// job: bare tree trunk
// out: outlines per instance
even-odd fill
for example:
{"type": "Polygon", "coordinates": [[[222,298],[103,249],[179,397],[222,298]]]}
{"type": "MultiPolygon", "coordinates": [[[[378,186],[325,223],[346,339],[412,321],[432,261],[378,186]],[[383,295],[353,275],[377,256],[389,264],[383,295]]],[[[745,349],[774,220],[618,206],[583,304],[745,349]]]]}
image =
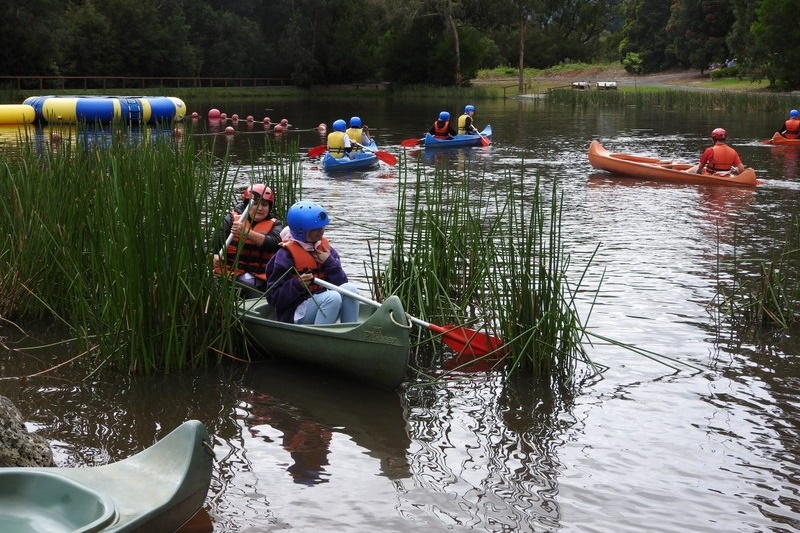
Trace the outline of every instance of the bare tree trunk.
{"type": "Polygon", "coordinates": [[[460,46],[457,27],[456,23],[453,17],[453,12],[452,1],[448,0],[447,7],[447,18],[454,40],[455,66],[454,79],[456,86],[461,86],[461,69],[460,46]]]}
{"type": "Polygon", "coordinates": [[[526,14],[523,9],[520,15],[520,27],[519,31],[520,35],[519,48],[519,71],[518,90],[519,94],[522,94],[524,89],[524,54],[527,19],[526,14]]]}

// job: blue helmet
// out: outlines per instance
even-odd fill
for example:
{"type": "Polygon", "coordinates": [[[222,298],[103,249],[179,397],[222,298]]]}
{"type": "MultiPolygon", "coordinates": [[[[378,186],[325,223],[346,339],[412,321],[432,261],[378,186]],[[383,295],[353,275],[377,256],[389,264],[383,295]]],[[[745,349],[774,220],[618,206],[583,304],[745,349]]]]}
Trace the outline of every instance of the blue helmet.
{"type": "Polygon", "coordinates": [[[353,128],[358,128],[362,127],[362,122],[359,116],[354,116],[350,118],[350,127],[353,128]]]}
{"type": "Polygon", "coordinates": [[[287,222],[289,226],[292,237],[296,240],[302,242],[306,242],[306,233],[311,230],[322,228],[329,224],[329,218],[326,212],[320,205],[310,201],[299,201],[290,207],[287,214],[287,222]]]}
{"type": "Polygon", "coordinates": [[[448,121],[450,118],[450,113],[446,111],[442,111],[439,115],[439,120],[442,121],[448,121]]]}
{"type": "Polygon", "coordinates": [[[790,118],[796,118],[800,115],[800,111],[799,113],[798,110],[794,109],[792,110],[791,110],[789,114],[790,118]]]}
{"type": "Polygon", "coordinates": [[[346,131],[347,126],[346,125],[345,121],[341,119],[335,120],[332,126],[334,131],[346,131]]]}
{"type": "Polygon", "coordinates": [[[465,108],[464,112],[467,113],[474,112],[475,110],[475,106],[473,105],[466,105],[465,108]]]}

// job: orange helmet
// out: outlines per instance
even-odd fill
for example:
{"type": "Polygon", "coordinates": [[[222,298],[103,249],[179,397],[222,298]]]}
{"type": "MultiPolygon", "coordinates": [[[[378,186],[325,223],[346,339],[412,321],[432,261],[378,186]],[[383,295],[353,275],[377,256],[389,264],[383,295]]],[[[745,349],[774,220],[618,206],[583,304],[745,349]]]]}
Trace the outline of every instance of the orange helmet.
{"type": "Polygon", "coordinates": [[[256,183],[244,191],[243,196],[243,200],[247,203],[253,196],[256,201],[260,199],[274,204],[274,194],[272,190],[264,184],[256,183]]]}
{"type": "Polygon", "coordinates": [[[716,128],[711,132],[711,136],[712,140],[724,140],[727,138],[727,134],[725,129],[721,128],[716,128]]]}

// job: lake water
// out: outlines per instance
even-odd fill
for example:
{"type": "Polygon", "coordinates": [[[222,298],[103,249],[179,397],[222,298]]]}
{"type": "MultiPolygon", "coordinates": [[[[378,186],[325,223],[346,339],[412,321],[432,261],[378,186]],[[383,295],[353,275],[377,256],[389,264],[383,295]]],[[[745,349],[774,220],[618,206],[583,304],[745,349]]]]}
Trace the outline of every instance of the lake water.
{"type": "MultiPolygon", "coordinates": [[[[496,101],[273,100],[260,100],[186,103],[201,116],[194,129],[246,163],[265,135],[260,124],[239,123],[233,136],[210,132],[203,117],[211,106],[232,115],[287,119],[293,125],[283,137],[297,141],[303,151],[324,142],[315,126],[357,114],[368,124],[381,149],[401,156],[400,140],[421,136],[442,108],[456,115],[466,102],[477,105],[477,126],[493,125],[492,146],[444,153],[406,152],[409,162],[432,172],[436,161],[482,169],[490,178],[521,167],[527,179],[557,184],[564,197],[562,233],[575,270],[582,271],[597,248],[584,285],[601,291],[581,293],[579,307],[587,313],[596,298],[587,326],[595,334],[675,359],[677,371],[607,341],[586,346],[591,359],[609,367],[601,379],[587,380],[577,395],[559,395],[540,386],[494,373],[462,374],[422,388],[413,379],[397,392],[380,391],[329,376],[267,362],[247,367],[233,362],[206,372],[166,376],[105,376],[81,382],[68,365],[28,380],[0,380],[0,393],[13,399],[33,428],[50,440],[59,465],[82,466],[116,461],[142,449],[189,417],[202,420],[214,436],[215,471],[204,514],[206,532],[284,531],[355,532],[373,531],[772,532],[800,531],[798,349],[795,332],[765,339],[738,337],[718,322],[712,305],[719,277],[729,280],[731,267],[717,258],[772,256],[798,207],[798,150],[764,145],[784,117],[711,111],[557,106],[533,99],[496,101]],[[586,154],[591,139],[600,139],[609,150],[694,162],[708,143],[711,129],[726,127],[731,143],[765,183],[755,190],[658,184],[609,176],[590,167],[586,154]]],[[[317,160],[303,159],[303,196],[326,205],[333,220],[327,235],[344,256],[346,269],[363,282],[368,245],[393,226],[398,170],[386,165],[365,173],[328,177],[317,160]]],[[[0,354],[4,377],[33,374],[66,357],[62,349],[0,354]]],[[[47,340],[47,327],[31,325],[38,338],[47,340]]],[[[245,184],[248,168],[235,177],[245,184]]],[[[0,329],[9,344],[13,331],[0,329]]]]}

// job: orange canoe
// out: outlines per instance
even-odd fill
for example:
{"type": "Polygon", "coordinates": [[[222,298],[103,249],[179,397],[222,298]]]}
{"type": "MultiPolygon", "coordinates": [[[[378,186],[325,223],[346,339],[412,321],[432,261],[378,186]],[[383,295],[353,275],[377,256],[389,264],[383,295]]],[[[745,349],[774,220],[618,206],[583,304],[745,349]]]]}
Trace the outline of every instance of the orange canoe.
{"type": "Polygon", "coordinates": [[[746,168],[744,172],[738,175],[728,174],[699,174],[692,172],[685,172],[694,165],[686,163],[676,163],[655,158],[608,152],[597,140],[593,140],[589,149],[589,161],[592,167],[623,176],[652,180],[692,184],[705,184],[746,187],[754,187],[759,183],[752,168],[746,168]]]}
{"type": "Polygon", "coordinates": [[[773,136],[768,142],[774,145],[796,145],[800,146],[800,138],[787,138],[780,134],[781,133],[776,132],[773,136]]]}

